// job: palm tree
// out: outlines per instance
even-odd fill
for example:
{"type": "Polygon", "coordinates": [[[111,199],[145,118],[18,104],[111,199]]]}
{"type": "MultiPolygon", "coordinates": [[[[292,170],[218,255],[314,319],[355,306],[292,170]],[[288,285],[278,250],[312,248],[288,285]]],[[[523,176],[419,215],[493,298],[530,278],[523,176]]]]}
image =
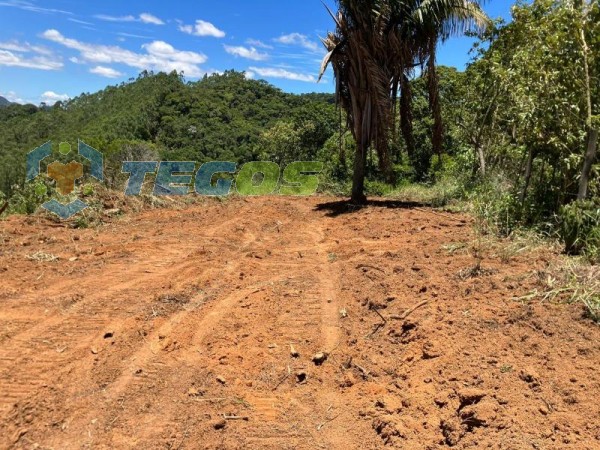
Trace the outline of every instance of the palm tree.
{"type": "Polygon", "coordinates": [[[431,109],[435,124],[432,136],[433,148],[440,152],[443,134],[435,61],[436,47],[438,41],[472,28],[483,29],[489,21],[476,0],[338,0],[338,14],[330,13],[336,24],[336,32],[328,34],[323,43],[328,51],[321,66],[321,78],[328,64],[332,64],[336,82],[336,100],[347,113],[347,124],[354,136],[357,146],[354,164],[354,172],[351,201],[360,204],[365,202],[364,183],[367,151],[373,145],[377,151],[380,168],[389,180],[392,174],[389,151],[390,134],[394,129],[394,117],[397,95],[400,88],[400,100],[401,128],[409,153],[414,151],[410,105],[411,96],[409,79],[415,67],[427,63],[431,109]]]}
{"type": "Polygon", "coordinates": [[[427,81],[430,107],[434,123],[432,133],[432,145],[434,154],[441,156],[443,141],[443,127],[441,109],[439,98],[439,80],[436,69],[437,42],[446,40],[452,36],[461,35],[471,30],[483,32],[489,23],[489,19],[482,10],[479,1],[467,0],[425,0],[420,2],[420,6],[417,11],[416,19],[405,25],[414,28],[416,57],[422,61],[427,60],[427,81]]]}
{"type": "Polygon", "coordinates": [[[333,65],[336,83],[336,100],[347,113],[347,124],[353,134],[357,147],[354,163],[352,201],[358,204],[365,203],[364,184],[367,152],[372,143],[378,152],[380,168],[385,172],[390,172],[388,148],[389,129],[392,116],[392,103],[390,95],[390,82],[394,61],[383,32],[389,26],[389,1],[338,0],[339,10],[336,16],[330,12],[336,23],[336,32],[328,34],[323,42],[328,51],[321,68],[321,77],[329,63],[333,65]]]}

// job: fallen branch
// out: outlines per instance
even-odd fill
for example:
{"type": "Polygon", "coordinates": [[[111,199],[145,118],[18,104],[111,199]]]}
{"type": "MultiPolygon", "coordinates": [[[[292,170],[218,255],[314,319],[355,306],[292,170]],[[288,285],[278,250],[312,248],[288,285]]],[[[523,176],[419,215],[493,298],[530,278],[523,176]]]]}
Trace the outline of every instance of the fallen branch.
{"type": "Polygon", "coordinates": [[[354,367],[356,367],[364,376],[366,378],[370,375],[369,371],[366,370],[366,369],[355,363],[352,363],[354,367]]]}
{"type": "Polygon", "coordinates": [[[194,401],[199,402],[213,402],[217,403],[222,402],[228,400],[228,398],[193,398],[194,401]]]}
{"type": "Polygon", "coordinates": [[[250,418],[247,416],[235,416],[233,415],[229,416],[225,414],[222,415],[222,416],[224,420],[236,420],[249,421],[250,418]]]}
{"type": "Polygon", "coordinates": [[[374,335],[382,328],[387,324],[387,319],[379,312],[377,308],[372,308],[372,310],[376,312],[382,320],[383,322],[380,323],[375,326],[372,332],[367,335],[366,338],[370,338],[374,335]]]}
{"type": "Polygon", "coordinates": [[[9,204],[10,203],[6,202],[5,203],[0,209],[0,215],[8,208],[9,204]]]}
{"type": "Polygon", "coordinates": [[[411,314],[418,309],[428,304],[430,300],[426,300],[405,311],[402,315],[398,316],[394,315],[389,317],[390,320],[404,320],[411,314]]]}

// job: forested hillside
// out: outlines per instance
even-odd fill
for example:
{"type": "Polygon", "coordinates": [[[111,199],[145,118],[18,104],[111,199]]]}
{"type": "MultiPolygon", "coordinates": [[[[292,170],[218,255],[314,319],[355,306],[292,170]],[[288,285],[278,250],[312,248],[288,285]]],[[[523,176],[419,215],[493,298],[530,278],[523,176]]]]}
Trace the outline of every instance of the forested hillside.
{"type": "MultiPolygon", "coordinates": [[[[259,144],[261,134],[281,121],[310,124],[311,131],[303,136],[301,145],[309,157],[316,157],[315,153],[332,133],[337,119],[332,95],[295,95],[287,94],[263,81],[247,80],[243,73],[229,72],[204,78],[198,82],[186,83],[179,74],[150,73],[144,72],[135,80],[92,94],[84,94],[67,102],[58,102],[51,107],[36,107],[32,105],[12,105],[0,110],[0,190],[10,195],[13,185],[22,185],[24,178],[25,153],[47,141],[76,143],[80,139],[104,152],[109,165],[119,165],[118,154],[126,147],[134,145],[139,149],[142,143],[145,152],[155,152],[155,158],[198,161],[217,160],[244,162],[257,158],[261,152],[259,144]]],[[[109,166],[109,172],[120,168],[109,166]]]]}

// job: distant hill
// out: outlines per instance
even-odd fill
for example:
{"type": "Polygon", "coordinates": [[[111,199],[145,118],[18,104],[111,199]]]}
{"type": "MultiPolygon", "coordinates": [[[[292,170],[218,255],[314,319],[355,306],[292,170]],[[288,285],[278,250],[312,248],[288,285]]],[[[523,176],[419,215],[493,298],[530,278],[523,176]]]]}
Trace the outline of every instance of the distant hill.
{"type": "Polygon", "coordinates": [[[224,73],[205,77],[195,82],[188,82],[176,73],[143,73],[135,80],[115,86],[110,86],[96,93],[86,93],[67,101],[43,108],[32,105],[9,104],[0,109],[0,192],[10,193],[12,185],[22,183],[25,177],[26,153],[46,141],[75,143],[80,139],[104,152],[106,165],[120,171],[120,152],[125,148],[133,146],[152,149],[164,160],[206,161],[211,160],[246,162],[262,157],[267,148],[263,138],[267,130],[273,130],[273,148],[285,147],[301,149],[301,158],[314,158],[316,153],[338,128],[339,117],[336,113],[333,94],[313,94],[297,95],[286,93],[264,81],[247,79],[242,72],[228,71],[224,73]]]}
{"type": "Polygon", "coordinates": [[[11,105],[11,102],[9,101],[5,98],[0,96],[0,107],[3,107],[11,105]]]}

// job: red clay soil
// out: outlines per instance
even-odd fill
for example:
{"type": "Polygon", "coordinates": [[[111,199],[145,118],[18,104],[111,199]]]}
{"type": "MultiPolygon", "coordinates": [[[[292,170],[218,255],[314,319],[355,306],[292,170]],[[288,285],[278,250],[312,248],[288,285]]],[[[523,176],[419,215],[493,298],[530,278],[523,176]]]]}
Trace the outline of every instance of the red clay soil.
{"type": "Polygon", "coordinates": [[[475,239],[470,218],[382,201],[354,211],[330,198],[264,198],[198,202],[181,210],[153,210],[126,215],[96,229],[63,228],[42,217],[12,217],[0,223],[0,448],[280,449],[477,448],[528,449],[600,449],[600,328],[584,317],[582,306],[515,300],[536,290],[539,276],[558,256],[545,252],[498,256],[485,253],[479,267],[468,248],[475,239]]]}

